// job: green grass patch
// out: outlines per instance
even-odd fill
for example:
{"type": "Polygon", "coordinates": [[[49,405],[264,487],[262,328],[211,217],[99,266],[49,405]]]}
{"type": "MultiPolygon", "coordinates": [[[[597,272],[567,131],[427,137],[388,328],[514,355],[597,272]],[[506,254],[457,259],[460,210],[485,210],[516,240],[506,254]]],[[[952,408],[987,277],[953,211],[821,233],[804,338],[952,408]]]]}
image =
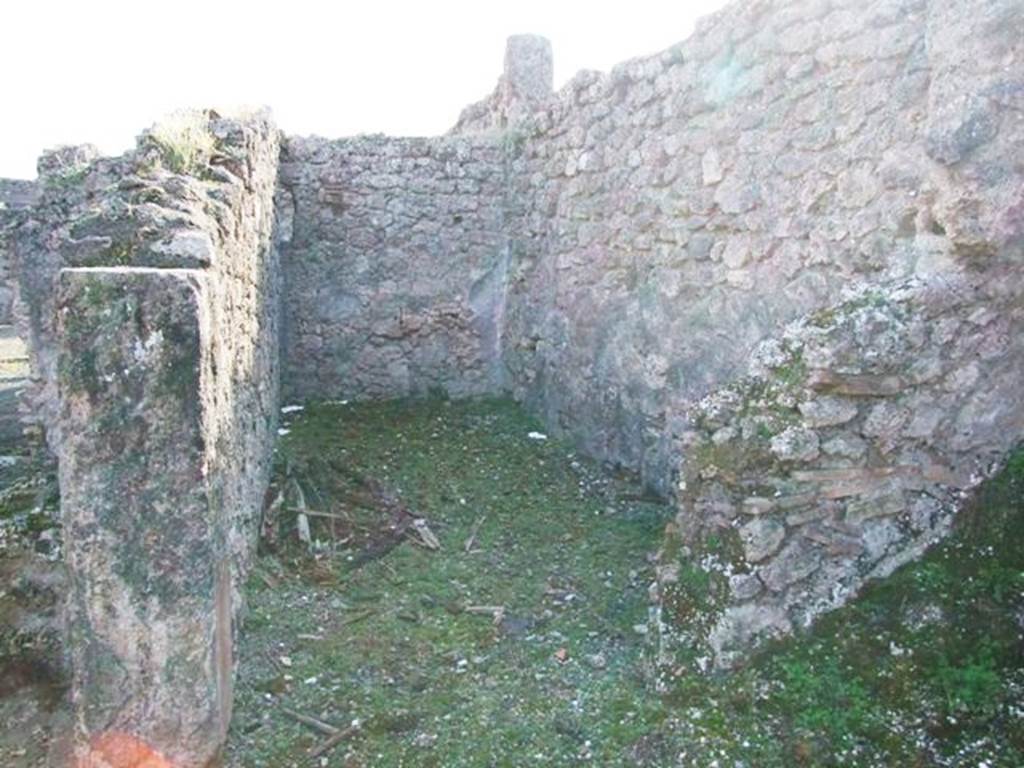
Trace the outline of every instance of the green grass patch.
{"type": "Polygon", "coordinates": [[[629,747],[665,721],[661,701],[643,694],[644,637],[635,629],[647,620],[646,590],[652,575],[646,556],[657,548],[669,509],[645,496],[629,477],[608,477],[559,441],[529,438],[542,427],[506,401],[431,401],[311,406],[289,424],[279,450],[278,474],[298,481],[309,509],[338,517],[310,517],[315,555],[295,544],[294,515],[282,516],[277,550],[264,556],[261,568],[276,575],[273,589],[259,574],[252,582],[236,714],[227,764],[278,766],[297,760],[318,735],[282,714],[282,707],[315,713],[341,725],[358,718],[364,725],[358,737],[334,753],[335,764],[384,765],[568,765],[585,759],[601,765],[632,765],[629,747]],[[422,516],[443,545],[435,552],[406,540],[380,557],[363,558],[385,534],[389,520],[365,492],[368,479],[381,485],[402,505],[422,516]],[[498,618],[483,609],[501,607],[498,618]]]}
{"type": "MultiPolygon", "coordinates": [[[[278,543],[262,555],[248,592],[249,612],[243,635],[235,712],[225,765],[250,768],[299,764],[324,737],[287,715],[286,708],[342,725],[359,719],[362,730],[330,753],[329,765],[360,766],[737,766],[1024,766],[1024,588],[1023,459],[1017,454],[999,479],[988,484],[951,538],[802,635],[779,644],[729,676],[685,675],[664,697],[652,694],[644,678],[647,589],[654,576],[646,556],[658,548],[671,511],[646,497],[629,477],[604,474],[562,442],[527,437],[542,427],[508,401],[435,401],[311,405],[288,421],[278,452],[276,483],[297,482],[309,509],[336,517],[311,517],[312,553],[297,543],[290,502],[278,521],[278,543]],[[405,541],[365,558],[386,537],[391,518],[366,490],[368,478],[388,490],[397,504],[423,516],[442,544],[437,552],[405,541]],[[482,609],[500,606],[499,620],[482,609]]],[[[728,552],[731,541],[711,541],[708,548],[728,552]]]]}

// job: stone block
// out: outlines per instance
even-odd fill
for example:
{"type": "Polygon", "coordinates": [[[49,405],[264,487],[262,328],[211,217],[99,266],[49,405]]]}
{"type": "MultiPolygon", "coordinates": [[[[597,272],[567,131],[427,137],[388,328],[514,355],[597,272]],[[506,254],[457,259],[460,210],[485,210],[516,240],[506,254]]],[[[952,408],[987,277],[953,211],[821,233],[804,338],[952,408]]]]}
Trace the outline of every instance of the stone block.
{"type": "Polygon", "coordinates": [[[805,401],[798,406],[803,418],[804,423],[807,427],[814,428],[837,426],[850,422],[858,414],[858,408],[856,404],[845,399],[827,396],[805,401]]]}
{"type": "Polygon", "coordinates": [[[845,518],[848,523],[859,524],[869,519],[877,517],[886,517],[898,514],[906,508],[903,492],[896,490],[887,492],[883,488],[881,491],[847,500],[845,518]]]}
{"type": "Polygon", "coordinates": [[[820,454],[818,434],[814,431],[797,427],[790,427],[778,435],[774,436],[771,440],[771,450],[781,461],[796,462],[811,462],[820,454]]]}
{"type": "Polygon", "coordinates": [[[766,566],[760,570],[761,579],[770,591],[778,592],[807,577],[815,571],[821,563],[822,558],[820,550],[813,543],[801,537],[793,540],[766,566]]]}
{"type": "Polygon", "coordinates": [[[774,519],[762,517],[758,517],[743,525],[739,530],[741,540],[743,544],[745,559],[751,563],[756,563],[765,559],[777,551],[785,537],[785,526],[774,519]]]}
{"type": "Polygon", "coordinates": [[[842,395],[866,397],[885,396],[897,394],[904,389],[905,385],[900,377],[891,375],[847,374],[824,370],[815,370],[809,376],[808,383],[813,389],[842,395]]]}
{"type": "Polygon", "coordinates": [[[208,449],[210,444],[209,358],[208,275],[198,271],[124,268],[65,269],[60,274],[58,380],[62,439],[58,451],[66,555],[71,575],[68,615],[69,647],[72,659],[72,698],[76,711],[75,754],[82,760],[113,738],[131,738],[180,766],[203,766],[219,752],[231,715],[232,653],[232,585],[226,519],[210,494],[208,449]]]}

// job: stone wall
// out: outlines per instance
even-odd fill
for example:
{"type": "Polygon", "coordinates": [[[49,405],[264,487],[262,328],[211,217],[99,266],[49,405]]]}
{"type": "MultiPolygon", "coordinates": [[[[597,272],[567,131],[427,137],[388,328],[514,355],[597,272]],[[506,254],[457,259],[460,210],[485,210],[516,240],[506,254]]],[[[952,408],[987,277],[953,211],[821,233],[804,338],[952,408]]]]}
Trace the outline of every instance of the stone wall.
{"type": "MultiPolygon", "coordinates": [[[[1013,32],[1021,1],[939,3],[932,0],[769,0],[735,5],[704,21],[691,39],[660,54],[627,62],[606,75],[584,72],[552,95],[550,48],[543,39],[521,36],[509,40],[504,72],[492,96],[464,110],[449,139],[290,140],[279,195],[279,215],[293,230],[286,249],[288,390],[296,396],[392,396],[439,390],[458,395],[508,390],[593,455],[639,471],[653,488],[680,498],[681,512],[666,541],[659,595],[671,601],[679,564],[676,549],[702,554],[707,539],[731,542],[735,573],[706,615],[719,623],[686,628],[657,602],[655,629],[663,669],[679,649],[721,665],[735,662],[746,649],[848,599],[866,579],[890,571],[947,531],[957,500],[1021,434],[1010,377],[988,369],[982,378],[1000,385],[980,406],[975,377],[946,397],[913,365],[956,342],[963,351],[1011,333],[1018,318],[1013,297],[999,296],[997,281],[1011,280],[1021,236],[1020,96],[1024,81],[1019,37],[1013,32]],[[782,386],[761,370],[748,380],[750,358],[789,324],[821,331],[868,295],[878,304],[814,339],[842,361],[809,371],[799,359],[781,365],[782,386]],[[956,335],[943,339],[901,326],[907,316],[963,321],[956,335]],[[873,445],[890,409],[911,414],[891,446],[873,445]],[[722,398],[744,404],[725,426],[702,412],[722,398]],[[725,485],[701,462],[723,456],[737,460],[725,485]],[[853,378],[865,392],[833,391],[811,375],[853,378]],[[752,418],[767,387],[786,414],[752,418]],[[971,323],[986,302],[1000,309],[1000,323],[971,323]],[[874,346],[900,337],[883,366],[874,346]],[[872,376],[891,390],[870,391],[872,376]]],[[[927,374],[946,378],[969,361],[951,358],[927,374]]],[[[788,341],[787,354],[803,355],[810,341],[788,341]]],[[[1021,370],[1010,348],[1004,371],[1021,370]]]]}
{"type": "Polygon", "coordinates": [[[38,186],[34,181],[10,179],[0,179],[0,324],[10,324],[13,320],[13,303],[17,289],[13,273],[13,245],[11,241],[11,234],[25,216],[27,211],[38,197],[38,186]]]}
{"type": "Polygon", "coordinates": [[[389,397],[441,392],[460,397],[497,391],[503,386],[500,347],[507,255],[504,212],[506,190],[504,148],[500,141],[484,138],[397,139],[373,136],[334,141],[291,138],[284,145],[278,200],[286,290],[284,387],[287,397],[389,397]]]}
{"type": "MultiPolygon", "coordinates": [[[[1019,395],[1011,382],[1024,368],[1012,337],[1021,334],[1018,295],[1022,225],[1021,97],[1024,87],[1020,0],[989,2],[768,0],[734,5],[703,22],[689,40],[661,54],[625,63],[606,75],[584,72],[505,133],[511,158],[509,207],[510,259],[503,353],[513,394],[595,455],[641,471],[649,485],[680,498],[681,512],[666,541],[654,619],[660,670],[686,668],[686,660],[730,666],[766,637],[785,633],[846,600],[869,578],[886,574],[947,531],[958,499],[1022,436],[1019,395]],[[808,338],[783,344],[787,354],[816,357],[820,371],[799,360],[782,361],[776,376],[745,378],[754,352],[797,319],[808,338]],[[679,551],[723,567],[729,577],[697,599],[688,589],[679,551]],[[870,311],[852,311],[865,296],[876,297],[870,311]],[[942,331],[923,327],[926,317],[944,323],[942,331]]],[[[492,96],[455,130],[493,129],[503,124],[500,99],[492,96]]]]}
{"type": "Polygon", "coordinates": [[[57,382],[57,294],[59,271],[67,263],[75,262],[64,253],[68,245],[58,245],[58,240],[71,237],[64,212],[86,207],[88,197],[115,183],[123,168],[117,159],[100,158],[96,149],[88,144],[75,147],[62,147],[46,152],[37,163],[39,196],[34,206],[21,216],[10,234],[11,264],[16,281],[13,313],[15,325],[29,352],[30,383],[23,395],[25,420],[34,428],[45,432],[50,449],[55,453],[59,434],[57,382]]]}
{"type": "Polygon", "coordinates": [[[13,179],[0,178],[0,207],[7,209],[20,209],[29,208],[37,200],[39,192],[37,183],[33,180],[13,179]]]}
{"type": "Polygon", "coordinates": [[[919,197],[922,120],[927,110],[929,75],[924,36],[925,0],[863,3],[787,2],[739,3],[705,21],[688,41],[653,57],[626,62],[607,75],[582,72],[527,126],[512,171],[524,209],[516,223],[505,354],[515,393],[595,454],[644,472],[646,480],[666,492],[681,454],[670,416],[742,370],[753,347],[782,324],[835,299],[842,285],[911,273],[921,257],[916,242],[928,204],[919,197]]]}
{"type": "Polygon", "coordinates": [[[653,630],[660,674],[678,673],[687,662],[724,667],[741,664],[753,647],[807,625],[823,612],[842,605],[869,580],[886,576],[948,533],[963,495],[993,471],[1024,434],[1024,412],[1017,382],[1024,367],[1024,295],[1015,276],[1020,265],[1002,263],[983,274],[963,271],[858,290],[842,302],[804,317],[756,350],[749,374],[705,397],[688,412],[678,518],[669,528],[660,558],[653,630]]]}
{"type": "MultiPolygon", "coordinates": [[[[1020,277],[1024,256],[1024,101],[1024,40],[1012,29],[1024,8],[1018,0],[984,3],[928,3],[920,18],[929,78],[918,141],[890,169],[915,200],[912,276],[902,280],[891,268],[872,275],[838,301],[810,313],[759,347],[746,376],[719,388],[678,415],[683,459],[679,489],[680,513],[662,551],[654,626],[661,674],[678,671],[689,661],[728,667],[741,662],[755,645],[811,623],[819,614],[845,602],[869,579],[884,577],[948,533],[964,494],[995,470],[1004,456],[1024,435],[1024,416],[1018,383],[1024,367],[1024,291],[1020,277]],[[687,573],[696,557],[710,580],[687,573]]],[[[883,242],[883,255],[898,248],[883,242]]]]}
{"type": "Polygon", "coordinates": [[[76,760],[109,758],[119,749],[140,744],[179,766],[205,766],[218,752],[230,720],[234,638],[242,581],[252,553],[270,464],[277,415],[280,270],[271,236],[279,135],[265,115],[228,120],[211,113],[189,113],[144,134],[136,151],[119,158],[70,163],[52,155],[43,160],[43,196],[17,234],[21,289],[33,311],[31,346],[42,380],[45,426],[58,458],[65,543],[71,586],[67,607],[76,760]]]}
{"type": "Polygon", "coordinates": [[[553,56],[550,42],[545,38],[534,35],[514,35],[507,40],[503,72],[494,91],[484,100],[468,106],[462,112],[455,127],[451,130],[451,134],[499,133],[529,120],[535,111],[542,110],[552,94],[553,80],[553,56]]]}

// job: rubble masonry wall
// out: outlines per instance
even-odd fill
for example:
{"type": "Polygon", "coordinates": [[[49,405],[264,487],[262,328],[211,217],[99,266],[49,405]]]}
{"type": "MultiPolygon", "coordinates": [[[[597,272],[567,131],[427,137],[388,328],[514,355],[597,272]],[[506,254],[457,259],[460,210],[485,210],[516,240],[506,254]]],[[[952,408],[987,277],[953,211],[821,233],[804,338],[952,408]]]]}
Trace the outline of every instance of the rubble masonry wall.
{"type": "Polygon", "coordinates": [[[137,741],[179,766],[203,766],[216,757],[230,720],[235,637],[245,571],[253,554],[263,493],[268,480],[278,411],[280,270],[271,234],[280,136],[264,114],[231,121],[210,113],[195,113],[179,126],[143,134],[137,150],[115,159],[50,157],[42,163],[43,196],[18,234],[19,258],[25,302],[35,310],[31,339],[41,379],[39,396],[49,439],[58,457],[65,548],[70,580],[66,610],[75,720],[73,747],[77,760],[95,758],[137,741]]]}
{"type": "Polygon", "coordinates": [[[286,294],[284,346],[286,353],[284,387],[288,397],[393,397],[442,392],[452,396],[477,395],[502,390],[501,338],[508,253],[505,226],[506,168],[504,146],[495,139],[458,137],[408,139],[370,136],[339,140],[289,138],[284,143],[278,197],[286,294]]]}

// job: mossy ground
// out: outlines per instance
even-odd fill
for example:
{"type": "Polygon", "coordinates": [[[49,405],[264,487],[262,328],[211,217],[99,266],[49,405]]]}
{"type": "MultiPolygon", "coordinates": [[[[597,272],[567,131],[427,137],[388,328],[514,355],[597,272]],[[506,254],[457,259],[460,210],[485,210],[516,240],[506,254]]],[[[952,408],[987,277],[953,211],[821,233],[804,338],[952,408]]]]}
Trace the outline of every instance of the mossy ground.
{"type": "MultiPolygon", "coordinates": [[[[312,405],[293,417],[279,446],[277,483],[293,477],[303,488],[308,509],[340,516],[312,519],[313,553],[295,541],[295,512],[282,514],[278,546],[260,556],[248,591],[249,613],[242,635],[235,714],[224,761],[229,768],[329,766],[748,766],[982,766],[1006,768],[1024,765],[1024,466],[1019,453],[1000,476],[986,484],[949,540],[818,624],[812,632],[772,648],[729,677],[687,677],[665,696],[655,696],[644,684],[646,591],[652,577],[647,556],[658,547],[669,510],[646,497],[629,477],[603,472],[560,441],[530,439],[541,427],[503,401],[434,401],[312,405]],[[366,488],[371,478],[426,520],[443,545],[436,552],[391,536],[395,519],[366,488]],[[361,729],[315,762],[306,753],[326,737],[291,717],[289,710],[341,725],[360,720],[361,729]],[[503,621],[466,608],[500,605],[503,621]]],[[[23,620],[40,599],[40,615],[52,611],[51,596],[35,588],[53,559],[36,551],[41,506],[52,521],[52,468],[38,465],[19,443],[4,450],[15,459],[0,475],[9,502],[0,513],[11,543],[0,555],[0,623],[10,644],[0,656],[0,763],[20,768],[44,764],[50,712],[64,710],[52,631],[25,634],[23,620]]]]}
{"type": "Polygon", "coordinates": [[[1017,453],[1000,476],[986,484],[961,517],[955,534],[918,561],[868,589],[854,602],[820,620],[812,631],[767,649],[745,668],[724,679],[684,679],[663,703],[674,711],[666,721],[684,758],[671,764],[767,767],[800,766],[974,766],[992,768],[1024,765],[1024,553],[1018,545],[1024,535],[1024,453],[1017,453]]]}
{"type": "MultiPolygon", "coordinates": [[[[646,555],[656,547],[668,510],[643,495],[628,479],[602,474],[558,442],[527,437],[540,428],[507,402],[435,402],[313,406],[295,420],[280,445],[280,460],[302,484],[310,509],[350,515],[351,524],[335,520],[335,535],[363,546],[311,556],[287,546],[263,560],[250,588],[250,610],[243,641],[242,670],[227,763],[233,766],[284,766],[302,762],[305,750],[323,738],[285,714],[285,707],[343,725],[357,719],[364,723],[361,733],[331,753],[329,765],[419,766],[566,765],[588,757],[598,765],[636,764],[627,751],[665,717],[659,702],[644,695],[641,668],[649,570],[646,555]],[[388,553],[356,566],[381,524],[360,504],[358,483],[330,468],[340,460],[353,472],[378,481],[424,518],[443,546],[435,552],[407,541],[388,553]],[[503,608],[502,619],[472,610],[483,605],[503,608]]],[[[313,536],[330,542],[329,524],[313,517],[313,536]]]]}
{"type": "Polygon", "coordinates": [[[279,546],[261,556],[249,589],[249,613],[243,634],[236,708],[225,761],[232,768],[310,764],[345,766],[693,765],[698,766],[1024,766],[1024,551],[1019,545],[1024,528],[1024,459],[1018,458],[984,490],[952,539],[820,623],[813,632],[772,649],[729,677],[688,677],[664,698],[648,692],[643,675],[649,560],[671,511],[647,498],[629,478],[602,472],[559,441],[530,439],[541,428],[506,401],[434,401],[311,405],[292,419],[278,449],[278,484],[293,477],[303,489],[308,509],[337,516],[312,518],[313,552],[295,543],[294,512],[282,515],[279,546]],[[375,510],[365,486],[370,477],[425,520],[443,545],[434,551],[406,541],[386,547],[394,514],[375,510]],[[343,726],[358,719],[361,729],[316,762],[306,754],[326,737],[293,718],[290,710],[343,726]],[[503,619],[467,609],[499,605],[503,619]],[[475,546],[464,547],[475,528],[475,546]]]}

